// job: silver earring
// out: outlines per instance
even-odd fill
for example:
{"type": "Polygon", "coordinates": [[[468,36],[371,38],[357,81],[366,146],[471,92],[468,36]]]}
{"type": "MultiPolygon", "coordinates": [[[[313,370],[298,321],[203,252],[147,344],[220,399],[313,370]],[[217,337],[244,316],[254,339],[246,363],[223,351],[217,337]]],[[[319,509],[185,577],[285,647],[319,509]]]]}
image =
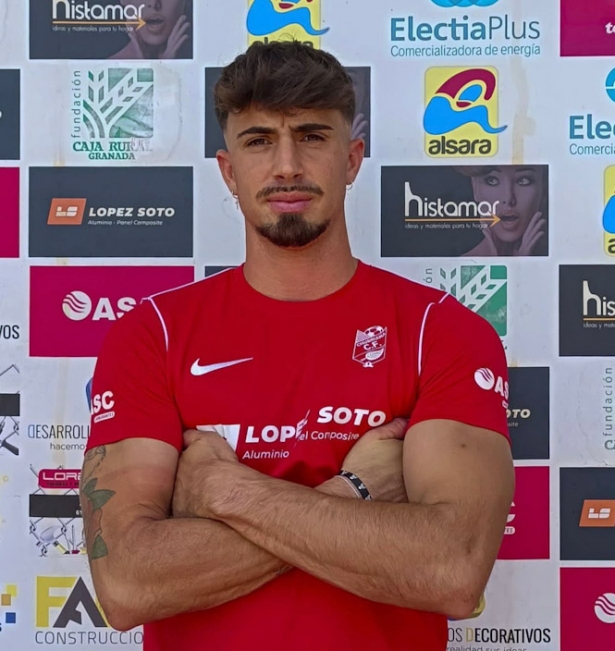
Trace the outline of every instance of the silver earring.
{"type": "Polygon", "coordinates": [[[347,192],[350,192],[352,189],[354,184],[353,183],[352,181],[351,183],[347,185],[347,192]]]}
{"type": "Polygon", "coordinates": [[[232,192],[232,195],[235,202],[236,208],[239,209],[239,204],[238,195],[234,192],[232,192]]]}

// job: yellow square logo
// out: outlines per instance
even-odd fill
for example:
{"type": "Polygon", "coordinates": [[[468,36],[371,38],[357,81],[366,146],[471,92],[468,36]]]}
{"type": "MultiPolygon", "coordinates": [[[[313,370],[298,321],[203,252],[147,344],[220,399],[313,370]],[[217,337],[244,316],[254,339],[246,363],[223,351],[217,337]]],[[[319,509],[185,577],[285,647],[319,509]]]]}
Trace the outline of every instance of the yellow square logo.
{"type": "Polygon", "coordinates": [[[604,250],[607,255],[611,256],[615,256],[615,166],[610,166],[606,168],[604,176],[604,204],[605,206],[603,214],[602,224],[604,235],[604,250]]]}
{"type": "Polygon", "coordinates": [[[259,41],[264,43],[277,40],[296,40],[320,48],[320,36],[328,32],[329,28],[321,29],[321,0],[248,0],[247,28],[249,36],[249,44],[259,41]]]}
{"type": "Polygon", "coordinates": [[[497,70],[492,67],[433,67],[426,70],[425,83],[425,109],[423,123],[425,134],[425,150],[428,155],[435,158],[478,157],[492,157],[498,152],[498,137],[507,127],[498,125],[498,79],[497,70]]]}

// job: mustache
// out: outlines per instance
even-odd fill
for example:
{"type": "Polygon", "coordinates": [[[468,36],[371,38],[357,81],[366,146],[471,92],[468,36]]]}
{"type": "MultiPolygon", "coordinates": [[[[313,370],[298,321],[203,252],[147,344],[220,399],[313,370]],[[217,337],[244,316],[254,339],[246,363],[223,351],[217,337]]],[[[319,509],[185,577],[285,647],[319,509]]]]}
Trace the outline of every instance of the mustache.
{"type": "Polygon", "coordinates": [[[257,193],[256,198],[259,199],[265,199],[270,196],[281,192],[286,193],[299,192],[313,194],[316,196],[323,196],[324,192],[318,185],[293,185],[291,186],[272,186],[264,188],[257,193]]]}

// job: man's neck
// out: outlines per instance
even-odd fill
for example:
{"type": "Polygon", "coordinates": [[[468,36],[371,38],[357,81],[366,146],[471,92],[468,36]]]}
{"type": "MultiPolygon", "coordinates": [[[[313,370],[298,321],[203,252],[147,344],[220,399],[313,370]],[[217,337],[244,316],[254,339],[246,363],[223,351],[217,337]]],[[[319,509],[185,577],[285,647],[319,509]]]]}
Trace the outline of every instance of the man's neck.
{"type": "Polygon", "coordinates": [[[246,262],[244,268],[244,275],[249,285],[261,294],[278,300],[291,301],[308,301],[320,299],[337,291],[347,284],[353,276],[358,266],[358,261],[352,255],[345,231],[343,235],[337,238],[332,234],[325,234],[324,238],[301,250],[290,250],[277,247],[257,236],[248,236],[246,262]]]}

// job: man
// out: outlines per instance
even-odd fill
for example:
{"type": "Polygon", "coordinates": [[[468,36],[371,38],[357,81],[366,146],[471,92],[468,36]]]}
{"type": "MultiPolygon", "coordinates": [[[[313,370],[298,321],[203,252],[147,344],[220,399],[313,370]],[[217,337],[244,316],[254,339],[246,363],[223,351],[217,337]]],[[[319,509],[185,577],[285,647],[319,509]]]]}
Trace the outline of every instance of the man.
{"type": "Polygon", "coordinates": [[[246,216],[246,264],[194,284],[152,297],[120,320],[108,335],[97,363],[93,390],[105,407],[94,416],[81,489],[92,572],[97,593],[111,625],[124,630],[145,622],[145,651],[340,650],[443,651],[447,640],[446,616],[467,618],[478,603],[496,557],[512,497],[513,472],[506,426],[506,362],[500,341],[490,325],[449,296],[357,261],[350,252],[344,217],[345,188],[355,180],[362,162],[364,142],[350,137],[355,108],[352,82],[337,60],[328,54],[294,42],[254,45],[225,69],[215,89],[217,111],[228,149],[217,153],[221,174],[246,216]]]}

